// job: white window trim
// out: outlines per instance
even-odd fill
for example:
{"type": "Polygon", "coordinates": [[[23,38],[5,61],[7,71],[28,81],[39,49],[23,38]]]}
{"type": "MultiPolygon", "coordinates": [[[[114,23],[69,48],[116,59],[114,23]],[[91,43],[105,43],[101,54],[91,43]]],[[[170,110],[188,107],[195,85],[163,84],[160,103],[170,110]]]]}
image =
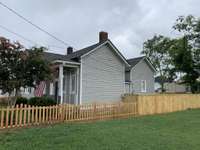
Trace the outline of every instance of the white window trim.
{"type": "Polygon", "coordinates": [[[24,94],[30,94],[28,90],[28,87],[24,88],[24,94]]]}
{"type": "Polygon", "coordinates": [[[147,92],[147,84],[146,80],[141,80],[141,92],[145,92],[143,93],[147,92]],[[145,89],[143,89],[143,88],[143,82],[145,86],[144,85],[145,89]]]}
{"type": "Polygon", "coordinates": [[[48,94],[46,93],[47,91],[46,92],[47,88],[46,81],[45,83],[43,92],[43,96],[44,95],[48,94]]]}

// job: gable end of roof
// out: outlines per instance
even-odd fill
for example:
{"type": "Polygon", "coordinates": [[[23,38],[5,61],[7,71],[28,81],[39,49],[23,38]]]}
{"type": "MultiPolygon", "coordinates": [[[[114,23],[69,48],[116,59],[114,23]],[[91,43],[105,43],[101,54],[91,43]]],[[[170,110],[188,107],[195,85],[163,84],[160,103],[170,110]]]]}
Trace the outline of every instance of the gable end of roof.
{"type": "Polygon", "coordinates": [[[154,72],[156,72],[156,69],[155,68],[149,59],[145,56],[140,56],[142,57],[138,57],[130,59],[127,60],[131,67],[126,67],[126,71],[129,71],[133,68],[140,62],[143,60],[145,60],[154,72]]]}
{"type": "Polygon", "coordinates": [[[100,44],[93,49],[89,51],[87,52],[89,53],[85,53],[85,54],[81,56],[81,58],[86,56],[98,49],[102,46],[106,45],[104,44],[109,44],[111,47],[116,53],[120,58],[126,65],[127,67],[131,67],[130,66],[126,59],[121,53],[109,39],[108,40],[102,43],[98,43],[100,44]]]}

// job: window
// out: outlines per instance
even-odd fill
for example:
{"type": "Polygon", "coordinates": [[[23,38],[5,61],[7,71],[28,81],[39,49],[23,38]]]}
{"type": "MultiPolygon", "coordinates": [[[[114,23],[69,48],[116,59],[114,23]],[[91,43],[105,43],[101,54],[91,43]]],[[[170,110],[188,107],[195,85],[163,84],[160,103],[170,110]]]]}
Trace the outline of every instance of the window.
{"type": "Polygon", "coordinates": [[[54,87],[53,83],[50,83],[50,90],[49,94],[52,95],[54,95],[54,87]]]}
{"type": "Polygon", "coordinates": [[[29,94],[28,89],[29,88],[24,88],[24,94],[29,94]]]}
{"type": "Polygon", "coordinates": [[[73,92],[73,94],[76,90],[76,75],[74,74],[72,74],[71,79],[71,85],[72,83],[71,88],[71,92],[73,92]]]}
{"type": "Polygon", "coordinates": [[[31,91],[31,87],[28,87],[28,92],[30,95],[31,91]]]}
{"type": "Polygon", "coordinates": [[[141,83],[141,92],[146,92],[146,80],[142,80],[141,83]]]}

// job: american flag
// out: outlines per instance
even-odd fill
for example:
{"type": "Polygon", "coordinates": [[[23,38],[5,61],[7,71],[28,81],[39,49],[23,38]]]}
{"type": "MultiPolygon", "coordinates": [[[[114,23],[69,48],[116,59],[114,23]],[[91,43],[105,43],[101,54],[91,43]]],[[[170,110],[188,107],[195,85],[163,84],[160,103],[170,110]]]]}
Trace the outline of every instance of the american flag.
{"type": "Polygon", "coordinates": [[[45,81],[42,81],[38,84],[40,85],[37,85],[34,91],[34,95],[37,97],[39,97],[43,96],[44,91],[45,87],[46,86],[45,81]]]}

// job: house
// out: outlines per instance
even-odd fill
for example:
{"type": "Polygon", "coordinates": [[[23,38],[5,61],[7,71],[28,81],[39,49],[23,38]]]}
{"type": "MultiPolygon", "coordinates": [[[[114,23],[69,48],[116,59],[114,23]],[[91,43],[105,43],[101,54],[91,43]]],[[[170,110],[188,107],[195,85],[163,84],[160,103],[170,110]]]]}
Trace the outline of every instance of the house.
{"type": "Polygon", "coordinates": [[[148,58],[144,56],[141,56],[143,57],[139,57],[130,59],[127,60],[130,65],[130,67],[126,67],[125,73],[125,77],[126,93],[138,93],[136,94],[143,93],[153,93],[154,91],[154,77],[156,70],[148,58]]]}
{"type": "Polygon", "coordinates": [[[167,93],[190,93],[191,92],[190,87],[185,84],[181,84],[177,82],[173,82],[171,83],[164,83],[164,89],[165,89],[167,93]]]}
{"type": "MultiPolygon", "coordinates": [[[[189,87],[188,85],[181,83],[181,82],[179,79],[178,81],[170,82],[165,82],[164,84],[164,88],[166,93],[191,93],[190,85],[189,87]]],[[[157,87],[156,92],[159,92],[157,93],[161,92],[161,86],[158,80],[157,79],[156,77],[155,84],[157,84],[157,87]]]]}
{"type": "MultiPolygon", "coordinates": [[[[97,102],[120,101],[123,94],[130,91],[126,91],[126,87],[125,80],[129,81],[130,85],[134,85],[134,89],[132,89],[131,92],[154,92],[154,79],[153,75],[155,70],[147,58],[143,57],[136,62],[134,62],[135,59],[130,60],[126,60],[126,59],[115,46],[108,38],[108,33],[104,32],[99,32],[99,42],[93,45],[87,47],[80,50],[76,51],[71,47],[67,47],[67,54],[65,55],[44,52],[44,58],[51,63],[54,67],[54,75],[55,77],[53,81],[46,81],[46,86],[43,94],[52,97],[56,99],[58,103],[64,103],[79,104],[97,102]]],[[[21,96],[26,96],[30,97],[34,96],[34,89],[28,88],[23,91],[21,96]]]]}
{"type": "Polygon", "coordinates": [[[99,32],[99,42],[93,45],[80,50],[73,52],[73,47],[68,47],[67,51],[67,55],[62,55],[44,52],[45,59],[52,62],[56,67],[57,73],[54,83],[46,83],[46,95],[52,96],[56,98],[61,103],[67,103],[78,104],[96,102],[117,101],[121,100],[121,95],[125,93],[125,83],[124,85],[125,77],[125,68],[130,66],[125,58],[108,38],[108,33],[104,32],[99,32]]]}

